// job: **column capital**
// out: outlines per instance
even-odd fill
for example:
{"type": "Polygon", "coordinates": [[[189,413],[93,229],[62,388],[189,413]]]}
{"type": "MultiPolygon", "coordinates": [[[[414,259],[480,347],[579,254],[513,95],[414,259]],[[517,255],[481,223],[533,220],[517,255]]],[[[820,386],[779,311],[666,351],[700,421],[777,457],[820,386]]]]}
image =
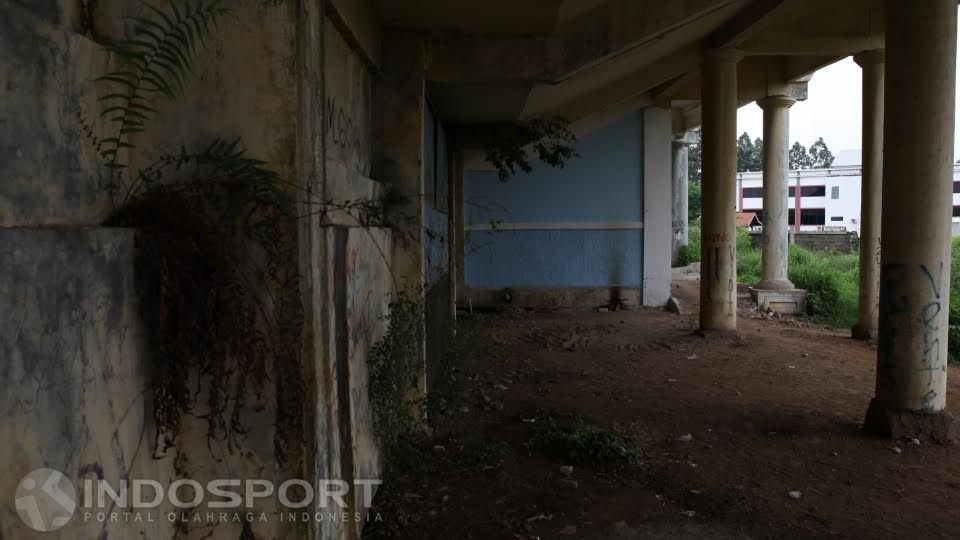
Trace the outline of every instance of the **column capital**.
{"type": "Polygon", "coordinates": [[[775,95],[763,98],[756,101],[757,104],[761,109],[765,110],[772,108],[789,108],[796,103],[797,100],[791,97],[782,95],[775,95]]]}
{"type": "Polygon", "coordinates": [[[854,61],[861,67],[868,65],[884,64],[885,60],[885,49],[876,49],[874,50],[863,51],[853,56],[854,61]]]}
{"type": "Polygon", "coordinates": [[[706,49],[704,52],[704,58],[707,60],[711,60],[721,62],[725,62],[738,63],[744,56],[743,51],[737,49],[723,48],[715,48],[713,49],[706,49]]]}

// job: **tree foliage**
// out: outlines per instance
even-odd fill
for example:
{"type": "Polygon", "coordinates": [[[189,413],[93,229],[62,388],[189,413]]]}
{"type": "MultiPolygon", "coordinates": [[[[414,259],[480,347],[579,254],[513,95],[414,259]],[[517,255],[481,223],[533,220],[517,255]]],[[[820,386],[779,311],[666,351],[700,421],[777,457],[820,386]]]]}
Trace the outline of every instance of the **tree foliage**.
{"type": "Polygon", "coordinates": [[[788,156],[789,166],[790,170],[808,169],[811,168],[811,163],[809,155],[806,148],[798,142],[795,142],[789,151],[788,156]]]}
{"type": "Polygon", "coordinates": [[[506,181],[519,170],[528,173],[532,170],[528,148],[532,148],[537,158],[551,167],[561,168],[572,158],[579,156],[571,146],[576,137],[569,127],[569,121],[561,117],[553,117],[546,119],[535,119],[525,124],[514,126],[508,132],[502,132],[486,145],[486,159],[498,169],[498,176],[501,181],[506,181]]]}
{"type": "Polygon", "coordinates": [[[819,137],[818,140],[811,145],[808,152],[812,169],[813,168],[827,168],[831,167],[835,158],[827,146],[822,137],[819,137]]]}
{"type": "Polygon", "coordinates": [[[737,171],[741,172],[758,171],[762,170],[762,140],[758,138],[756,142],[752,141],[748,133],[744,132],[739,137],[737,143],[737,171]]]}
{"type": "Polygon", "coordinates": [[[702,193],[701,184],[690,182],[688,188],[688,222],[695,222],[700,218],[702,206],[702,193]]]}
{"type": "Polygon", "coordinates": [[[702,176],[702,151],[700,131],[699,129],[692,132],[691,138],[694,142],[689,145],[688,152],[688,177],[691,184],[700,184],[702,176]]]}
{"type": "Polygon", "coordinates": [[[808,149],[798,142],[795,142],[788,152],[789,165],[791,170],[828,168],[832,166],[835,158],[821,136],[808,149]]]}
{"type": "MultiPolygon", "coordinates": [[[[821,136],[808,148],[798,142],[794,142],[788,153],[789,170],[825,168],[831,167],[835,158],[821,136]]],[[[737,140],[737,172],[755,172],[763,170],[763,142],[762,138],[751,139],[749,133],[743,132],[737,140]]],[[[691,182],[699,183],[702,175],[702,159],[700,143],[690,145],[689,158],[689,173],[691,182]]]]}

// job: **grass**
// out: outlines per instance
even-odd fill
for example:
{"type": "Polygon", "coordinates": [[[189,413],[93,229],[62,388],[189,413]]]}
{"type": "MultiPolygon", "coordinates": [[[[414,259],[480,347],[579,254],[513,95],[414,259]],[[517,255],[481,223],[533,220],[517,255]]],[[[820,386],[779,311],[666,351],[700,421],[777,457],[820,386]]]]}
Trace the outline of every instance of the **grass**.
{"type": "MultiPolygon", "coordinates": [[[[808,291],[807,314],[814,321],[836,328],[850,328],[857,319],[859,257],[857,252],[821,251],[808,250],[792,244],[789,248],[789,278],[797,287],[808,291]]],[[[754,286],[760,279],[762,260],[761,251],[753,247],[750,234],[745,228],[737,227],[737,276],[740,283],[754,286]]],[[[688,260],[700,260],[700,231],[698,227],[691,227],[691,242],[688,252],[683,256],[688,260]]]]}
{"type": "MultiPolygon", "coordinates": [[[[859,257],[858,251],[847,252],[809,250],[792,244],[789,248],[789,278],[799,288],[808,291],[807,314],[812,320],[837,329],[848,329],[856,322],[858,303],[859,257]]],[[[952,239],[951,287],[949,313],[949,353],[951,362],[960,364],[960,237],[952,239]]],[[[737,228],[737,276],[740,283],[752,285],[759,281],[761,268],[761,252],[753,247],[747,229],[737,228]]],[[[681,253],[681,262],[686,265],[700,260],[700,227],[691,223],[690,234],[690,244],[681,253]]]]}
{"type": "Polygon", "coordinates": [[[700,261],[701,253],[701,232],[699,223],[693,222],[689,224],[688,239],[688,245],[681,247],[678,253],[678,266],[682,267],[700,261]]]}
{"type": "Polygon", "coordinates": [[[617,432],[601,428],[590,424],[580,417],[574,417],[571,422],[563,423],[554,416],[546,415],[538,419],[538,429],[533,442],[534,447],[545,454],[566,464],[602,467],[620,465],[639,465],[641,455],[639,449],[627,438],[617,432]]]}
{"type": "Polygon", "coordinates": [[[949,359],[951,363],[960,364],[960,237],[953,237],[951,245],[951,281],[949,311],[949,328],[948,343],[949,359]]]}

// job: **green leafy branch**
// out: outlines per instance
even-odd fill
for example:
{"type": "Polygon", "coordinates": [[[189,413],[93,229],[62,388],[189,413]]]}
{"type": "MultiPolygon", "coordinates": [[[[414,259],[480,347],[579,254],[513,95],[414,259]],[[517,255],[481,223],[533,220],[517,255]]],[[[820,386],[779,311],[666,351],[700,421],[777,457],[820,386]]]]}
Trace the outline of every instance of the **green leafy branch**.
{"type": "Polygon", "coordinates": [[[569,126],[569,121],[561,117],[553,117],[546,119],[536,119],[522,125],[512,127],[509,131],[500,133],[486,145],[486,159],[498,169],[498,176],[501,181],[506,181],[519,169],[529,174],[532,170],[527,146],[531,146],[537,158],[552,167],[562,168],[570,159],[580,156],[570,145],[577,139],[569,126]]]}
{"type": "Polygon", "coordinates": [[[228,141],[217,137],[206,147],[199,151],[190,152],[183,146],[178,153],[162,156],[146,167],[139,170],[135,178],[128,186],[120,207],[124,207],[133,200],[151,189],[163,184],[169,172],[182,173],[185,168],[192,168],[189,175],[193,178],[229,178],[233,181],[247,184],[260,199],[269,198],[274,202],[283,205],[285,210],[291,211],[288,197],[279,197],[279,176],[275,171],[268,169],[263,161],[246,157],[246,150],[240,138],[228,141]]]}
{"type": "Polygon", "coordinates": [[[122,150],[136,148],[130,140],[131,135],[144,132],[147,124],[159,112],[151,104],[152,99],[161,95],[172,100],[184,87],[192,71],[198,48],[205,46],[220,17],[231,11],[221,6],[223,0],[170,0],[166,11],[146,3],[142,3],[154,17],[130,17],[135,25],[133,37],[126,39],[103,39],[106,48],[120,59],[119,68],[98,78],[98,82],[109,83],[110,90],[97,98],[103,105],[99,118],[116,126],[113,135],[96,141],[98,152],[109,172],[109,187],[112,193],[116,186],[117,175],[128,166],[119,159],[122,150]]]}

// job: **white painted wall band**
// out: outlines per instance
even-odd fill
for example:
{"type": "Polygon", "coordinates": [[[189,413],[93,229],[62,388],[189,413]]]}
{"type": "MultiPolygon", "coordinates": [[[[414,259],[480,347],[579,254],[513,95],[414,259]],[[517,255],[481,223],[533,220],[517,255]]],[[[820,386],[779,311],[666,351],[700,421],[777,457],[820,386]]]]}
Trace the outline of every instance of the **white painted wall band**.
{"type": "Polygon", "coordinates": [[[637,221],[630,221],[626,222],[530,222],[502,223],[495,225],[487,224],[479,224],[465,225],[465,230],[476,231],[505,230],[630,230],[643,229],[643,222],[637,221]]]}

